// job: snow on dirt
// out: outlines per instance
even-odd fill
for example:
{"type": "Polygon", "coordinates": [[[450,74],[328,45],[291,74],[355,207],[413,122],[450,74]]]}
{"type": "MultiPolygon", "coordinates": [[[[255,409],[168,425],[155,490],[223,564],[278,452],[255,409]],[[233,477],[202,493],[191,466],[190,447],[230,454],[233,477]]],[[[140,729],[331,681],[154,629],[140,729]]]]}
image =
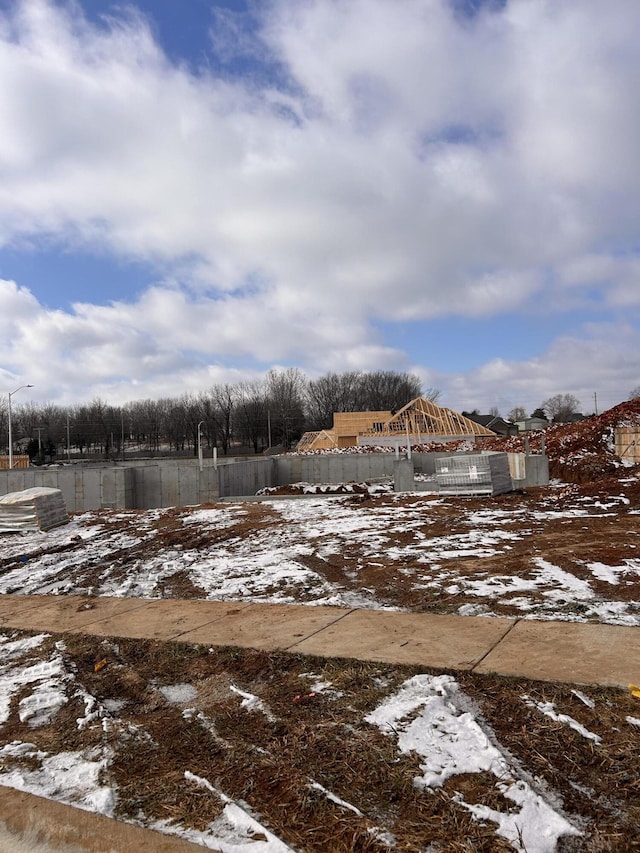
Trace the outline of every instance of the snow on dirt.
{"type": "MultiPolygon", "coordinates": [[[[29,742],[13,741],[0,746],[0,784],[88,810],[111,816],[115,803],[115,794],[110,786],[101,784],[100,779],[109,763],[111,749],[61,752],[48,755],[29,742]],[[10,767],[16,758],[32,760],[34,769],[10,767]]],[[[0,695],[2,704],[0,724],[8,720],[12,697],[19,693],[26,693],[18,704],[20,722],[27,721],[30,728],[37,728],[51,723],[59,710],[72,697],[85,699],[85,709],[95,706],[95,700],[81,689],[71,673],[67,672],[63,659],[64,643],[57,643],[46,659],[30,663],[31,654],[47,639],[47,635],[41,634],[21,640],[12,641],[0,633],[0,652],[3,662],[0,666],[0,695]]],[[[81,729],[85,718],[78,718],[77,723],[81,729]]]]}
{"type": "MultiPolygon", "coordinates": [[[[606,474],[621,467],[601,433],[605,421],[581,427],[583,444],[589,439],[588,455],[573,453],[571,433],[561,426],[546,433],[559,472],[576,471],[576,486],[558,482],[547,489],[491,499],[449,499],[423,494],[348,494],[337,498],[309,495],[296,499],[142,511],[95,511],[75,515],[69,525],[44,533],[5,534],[0,537],[0,594],[74,594],[151,598],[190,598],[351,607],[640,625],[640,481],[627,469],[624,478],[606,481],[606,474]],[[585,480],[585,458],[600,479],[596,485],[585,480]]],[[[0,732],[19,725],[22,738],[0,738],[0,784],[108,815],[116,813],[120,793],[112,770],[118,748],[150,739],[143,722],[128,723],[126,700],[95,697],[82,686],[66,657],[64,643],[43,634],[22,638],[0,632],[0,732]],[[71,726],[86,746],[37,738],[73,711],[71,726]]],[[[510,806],[504,811],[458,790],[456,802],[478,822],[494,824],[496,833],[518,851],[552,853],[563,836],[580,836],[580,827],[561,811],[552,791],[521,770],[451,675],[419,675],[408,680],[362,719],[397,741],[398,753],[418,755],[421,772],[413,784],[428,796],[464,776],[487,773],[510,806]]],[[[140,812],[135,821],[227,853],[283,853],[291,849],[241,802],[231,799],[216,782],[185,766],[182,784],[213,798],[220,804],[220,816],[200,831],[184,825],[178,819],[156,820],[140,812]]],[[[601,748],[601,736],[553,701],[537,701],[524,694],[520,701],[534,713],[571,732],[595,751],[601,748]]],[[[256,695],[231,682],[225,688],[228,700],[274,727],[279,716],[256,695]]],[[[196,702],[196,690],[178,679],[152,687],[160,701],[184,707],[196,702]]],[[[341,692],[309,672],[292,702],[302,703],[320,693],[325,701],[336,701],[341,692]]],[[[310,777],[307,788],[355,814],[363,813],[356,806],[310,777]]],[[[181,712],[224,746],[212,720],[194,706],[181,712]]],[[[395,838],[380,826],[375,837],[392,848],[395,838]]],[[[579,691],[572,692],[585,709],[595,702],[579,691]]],[[[632,731],[640,726],[635,714],[625,718],[632,731]]]]}
{"type": "Polygon", "coordinates": [[[286,499],[198,508],[119,512],[104,510],[77,515],[68,526],[50,532],[4,535],[0,540],[0,593],[39,594],[73,594],[152,598],[170,597],[445,612],[472,615],[607,622],[611,624],[640,625],[640,524],[635,503],[622,490],[635,494],[639,485],[633,477],[610,493],[584,494],[566,487],[551,488],[536,496],[518,495],[492,499],[445,499],[421,495],[286,499]]]}
{"type": "Polygon", "coordinates": [[[453,775],[488,772],[495,776],[501,794],[516,804],[508,814],[500,813],[482,804],[467,804],[460,793],[457,801],[465,806],[479,820],[491,820],[497,823],[497,834],[507,839],[515,849],[528,853],[553,853],[560,836],[581,834],[516,772],[503,752],[492,742],[475,717],[470,703],[451,676],[418,675],[406,682],[399,691],[365,718],[397,739],[400,753],[414,752],[420,756],[423,775],[413,781],[418,788],[440,787],[453,775]]]}

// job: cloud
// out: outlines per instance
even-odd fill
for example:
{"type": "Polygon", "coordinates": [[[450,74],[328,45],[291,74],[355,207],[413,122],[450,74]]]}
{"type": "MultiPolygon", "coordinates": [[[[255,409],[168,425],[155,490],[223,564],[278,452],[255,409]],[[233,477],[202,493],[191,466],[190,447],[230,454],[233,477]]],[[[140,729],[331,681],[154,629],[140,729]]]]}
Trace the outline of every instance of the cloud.
{"type": "MultiPolygon", "coordinates": [[[[136,389],[157,387],[159,371],[168,371],[167,387],[191,387],[216,366],[244,364],[249,372],[269,363],[296,363],[310,371],[407,366],[410,357],[385,343],[381,324],[405,320],[494,316],[545,310],[627,311],[626,322],[637,321],[639,304],[637,243],[640,125],[637,103],[639,6],[634,0],[611,0],[603,16],[600,0],[489,3],[471,18],[458,15],[448,0],[316,0],[263,3],[251,20],[220,14],[214,22],[211,41],[223,64],[232,61],[229,45],[237,45],[256,73],[219,75],[168,60],[142,14],[118,13],[96,25],[85,19],[80,4],[14,0],[0,17],[0,248],[47,240],[69,249],[80,247],[155,264],[159,276],[138,299],[109,306],[77,305],[72,312],[46,312],[23,284],[0,283],[0,326],[13,334],[0,350],[10,371],[29,370],[67,396],[73,386],[122,389],[126,375],[136,389]]],[[[518,391],[524,372],[536,394],[550,383],[544,372],[562,364],[564,382],[586,388],[584,355],[595,353],[593,341],[565,337],[554,349],[524,365],[501,354],[468,379],[454,378],[450,387],[470,399],[473,380],[486,389],[505,383],[518,391]]]]}
{"type": "Polygon", "coordinates": [[[585,411],[593,411],[596,391],[601,410],[622,400],[640,383],[637,354],[640,349],[640,332],[630,323],[591,323],[557,339],[541,354],[528,358],[493,357],[465,373],[434,369],[410,363],[402,350],[371,339],[366,327],[354,327],[350,337],[343,328],[314,330],[301,321],[293,333],[276,312],[261,296],[248,300],[242,313],[236,304],[203,297],[191,298],[180,291],[154,287],[133,304],[115,303],[109,306],[78,304],[69,312],[44,308],[27,290],[0,279],[0,315],[12,333],[1,335],[0,358],[7,386],[24,381],[33,384],[32,399],[70,403],[99,397],[115,404],[145,398],[178,397],[185,393],[197,393],[217,383],[250,381],[265,374],[264,364],[288,364],[280,355],[295,348],[295,356],[312,353],[304,368],[311,379],[322,372],[382,368],[416,372],[426,386],[442,389],[442,403],[459,410],[500,408],[504,415],[517,404],[531,411],[553,394],[571,392],[580,399],[585,411]],[[257,347],[248,347],[247,337],[264,341],[263,364],[250,357],[257,347]]]}
{"type": "Polygon", "coordinates": [[[85,388],[92,388],[90,394],[116,400],[119,394],[130,400],[153,395],[153,389],[162,388],[161,396],[178,396],[185,391],[198,391],[214,382],[253,379],[262,372],[261,365],[307,358],[316,374],[325,370],[368,369],[384,360],[391,366],[405,367],[407,356],[391,348],[369,343],[370,334],[364,325],[345,320],[338,326],[325,327],[323,318],[310,326],[308,313],[294,302],[284,306],[275,305],[261,293],[237,299],[190,295],[179,289],[152,287],[133,303],[116,302],[106,306],[78,302],[71,311],[45,309],[27,290],[0,279],[0,313],[6,332],[0,344],[0,364],[7,364],[9,376],[25,376],[38,390],[34,392],[38,398],[55,399],[58,395],[67,400],[86,396],[85,388]]]}
{"type": "Polygon", "coordinates": [[[0,222],[6,243],[21,234],[51,232],[64,239],[104,242],[122,255],[172,261],[196,256],[210,263],[212,288],[236,288],[252,270],[290,286],[304,273],[310,289],[320,283],[334,295],[342,286],[340,270],[354,269],[373,302],[391,283],[424,314],[423,291],[438,296],[442,276],[454,281],[444,310],[450,310],[467,271],[482,265],[504,268],[505,273],[588,248],[594,226],[602,221],[601,192],[613,190],[623,204],[614,211],[620,228],[637,187],[628,167],[638,139],[634,83],[640,62],[632,49],[631,20],[640,16],[634,4],[613,0],[603,26],[597,4],[513,3],[464,24],[446,2],[366,0],[347,4],[325,0],[299,4],[280,2],[265,8],[262,37],[270,52],[289,70],[290,92],[195,73],[169,63],[140,16],[109,20],[109,27],[95,28],[79,12],[39,0],[22,0],[6,20],[0,54],[2,113],[0,222]],[[467,126],[472,143],[447,142],[448,128],[467,126]],[[292,121],[283,104],[295,103],[300,122],[292,121]]]}
{"type": "Polygon", "coordinates": [[[541,405],[543,401],[558,393],[572,393],[579,398],[584,413],[593,413],[597,403],[600,412],[627,398],[632,389],[638,386],[640,379],[637,354],[640,350],[640,332],[631,323],[592,323],[570,335],[560,337],[538,356],[523,360],[504,358],[495,358],[466,373],[440,373],[430,377],[430,383],[445,389],[449,406],[455,401],[460,408],[487,410],[496,405],[505,416],[514,406],[523,406],[529,412],[541,405]]]}

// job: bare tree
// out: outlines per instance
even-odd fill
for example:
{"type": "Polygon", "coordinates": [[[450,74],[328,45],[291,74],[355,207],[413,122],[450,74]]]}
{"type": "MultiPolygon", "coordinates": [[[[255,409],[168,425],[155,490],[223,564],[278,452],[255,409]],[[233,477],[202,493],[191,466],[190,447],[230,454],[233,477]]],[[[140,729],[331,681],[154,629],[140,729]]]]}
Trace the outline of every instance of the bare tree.
{"type": "Polygon", "coordinates": [[[629,399],[630,400],[640,399],[640,385],[639,385],[630,392],[629,399]]]}
{"type": "Polygon", "coordinates": [[[273,444],[282,444],[286,449],[299,438],[304,429],[305,418],[303,405],[306,379],[298,368],[288,368],[284,370],[270,370],[267,376],[267,406],[272,428],[273,444]]]}
{"type": "Polygon", "coordinates": [[[541,407],[549,420],[558,423],[564,423],[571,419],[571,416],[578,412],[580,405],[579,400],[572,394],[564,393],[566,394],[558,394],[544,401],[541,407]]]}
{"type": "Polygon", "coordinates": [[[361,389],[362,396],[358,408],[362,410],[375,411],[395,411],[401,408],[413,399],[422,395],[422,383],[417,375],[405,373],[397,373],[393,371],[377,371],[370,373],[364,374],[361,389]]]}
{"type": "Polygon", "coordinates": [[[7,395],[2,395],[0,398],[0,429],[2,437],[0,440],[0,447],[4,447],[8,450],[8,400],[7,395]]]}
{"type": "Polygon", "coordinates": [[[164,407],[161,401],[148,399],[136,405],[136,417],[137,431],[141,435],[149,450],[153,452],[159,450],[162,438],[162,434],[165,428],[165,418],[164,407]]]}
{"type": "Polygon", "coordinates": [[[210,393],[213,404],[215,421],[222,445],[223,453],[226,455],[229,451],[232,438],[233,415],[238,396],[238,390],[237,386],[226,383],[220,385],[216,385],[211,388],[210,393]]]}
{"type": "Polygon", "coordinates": [[[186,435],[190,444],[193,448],[194,454],[197,454],[198,439],[198,424],[204,420],[200,398],[193,394],[184,394],[178,402],[183,414],[183,422],[186,435]]]}
{"type": "Polygon", "coordinates": [[[198,399],[198,406],[200,413],[200,418],[203,422],[202,427],[202,433],[208,447],[217,447],[218,439],[220,435],[220,428],[219,419],[216,407],[210,393],[200,393],[198,399]]]}
{"type": "Polygon", "coordinates": [[[238,435],[258,453],[260,446],[265,445],[268,433],[267,390],[264,382],[257,381],[242,383],[238,386],[239,397],[236,409],[236,423],[238,435]]]}
{"type": "Polygon", "coordinates": [[[512,422],[521,421],[527,417],[525,408],[521,406],[516,406],[507,414],[507,419],[512,422]]]}
{"type": "Polygon", "coordinates": [[[345,412],[357,410],[362,395],[360,390],[363,380],[363,374],[356,371],[341,373],[329,373],[309,382],[306,387],[305,402],[308,424],[311,429],[327,429],[333,426],[333,412],[345,412]]]}

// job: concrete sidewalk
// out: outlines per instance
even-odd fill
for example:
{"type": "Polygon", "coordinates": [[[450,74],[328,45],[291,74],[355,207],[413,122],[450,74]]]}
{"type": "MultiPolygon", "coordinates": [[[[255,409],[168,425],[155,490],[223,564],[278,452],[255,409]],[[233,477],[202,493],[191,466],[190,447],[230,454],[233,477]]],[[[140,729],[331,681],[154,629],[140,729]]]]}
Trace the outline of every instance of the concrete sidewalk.
{"type": "Polygon", "coordinates": [[[640,629],[633,627],[499,618],[467,617],[312,606],[255,604],[191,600],[4,595],[0,597],[0,628],[150,639],[284,651],[327,657],[342,657],[401,664],[414,664],[438,669],[517,676],[538,680],[625,687],[630,683],[640,683],[640,629]]]}

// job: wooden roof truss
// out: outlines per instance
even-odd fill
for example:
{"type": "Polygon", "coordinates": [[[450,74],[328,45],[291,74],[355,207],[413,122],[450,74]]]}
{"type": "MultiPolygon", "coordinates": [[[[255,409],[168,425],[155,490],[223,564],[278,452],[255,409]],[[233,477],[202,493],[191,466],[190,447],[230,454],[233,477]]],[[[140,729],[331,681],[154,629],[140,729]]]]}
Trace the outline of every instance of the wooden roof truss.
{"type": "Polygon", "coordinates": [[[337,443],[336,436],[330,431],[323,430],[319,431],[313,431],[305,432],[297,444],[297,450],[306,450],[313,449],[317,447],[336,447],[337,443]]]}
{"type": "Polygon", "coordinates": [[[437,405],[424,398],[416,398],[401,409],[385,423],[377,424],[375,428],[367,431],[365,435],[398,436],[407,434],[414,436],[427,436],[431,435],[444,436],[460,436],[464,435],[495,436],[494,432],[454,411],[437,405]]]}

